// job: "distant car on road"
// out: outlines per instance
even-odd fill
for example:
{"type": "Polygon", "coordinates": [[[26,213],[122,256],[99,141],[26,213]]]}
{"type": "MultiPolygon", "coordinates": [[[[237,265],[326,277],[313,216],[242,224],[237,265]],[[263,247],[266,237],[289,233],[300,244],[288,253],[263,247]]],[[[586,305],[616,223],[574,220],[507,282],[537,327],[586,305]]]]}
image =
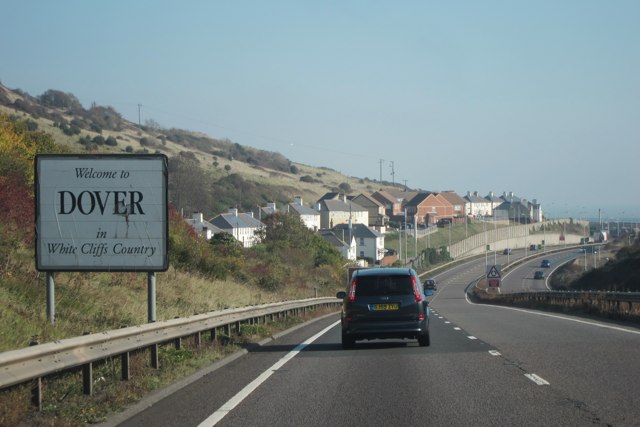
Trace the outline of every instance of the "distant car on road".
{"type": "Polygon", "coordinates": [[[544,272],[540,270],[536,271],[535,271],[534,275],[534,279],[544,279],[544,272]]]}
{"type": "Polygon", "coordinates": [[[541,267],[544,268],[550,268],[551,263],[550,262],[548,259],[543,259],[541,263],[541,267]]]}
{"type": "Polygon", "coordinates": [[[512,253],[512,249],[508,248],[507,248],[503,250],[503,255],[511,255],[512,253]]]}
{"type": "Polygon", "coordinates": [[[533,251],[537,250],[537,245],[533,244],[531,246],[530,244],[529,250],[533,251]]]}
{"type": "Polygon", "coordinates": [[[426,279],[423,284],[425,292],[428,290],[435,291],[437,290],[437,284],[435,279],[426,279]]]}

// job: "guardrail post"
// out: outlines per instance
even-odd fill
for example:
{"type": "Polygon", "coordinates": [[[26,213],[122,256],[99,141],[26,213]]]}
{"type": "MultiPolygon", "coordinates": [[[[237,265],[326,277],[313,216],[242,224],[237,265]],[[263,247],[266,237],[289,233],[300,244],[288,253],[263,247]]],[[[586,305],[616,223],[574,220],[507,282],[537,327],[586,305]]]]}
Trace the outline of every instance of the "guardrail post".
{"type": "Polygon", "coordinates": [[[174,339],[174,345],[176,350],[180,350],[182,346],[181,345],[181,338],[179,337],[174,339]]]}
{"type": "Polygon", "coordinates": [[[196,332],[195,336],[194,337],[194,341],[195,347],[199,349],[201,346],[201,332],[196,332]]]}
{"type": "Polygon", "coordinates": [[[239,321],[238,320],[235,324],[235,330],[238,336],[239,335],[241,334],[241,322],[239,321]]]}
{"type": "Polygon", "coordinates": [[[150,346],[150,359],[151,365],[153,369],[158,369],[159,367],[158,345],[159,344],[154,344],[150,346]]]}
{"type": "Polygon", "coordinates": [[[83,391],[85,395],[92,395],[93,383],[92,375],[93,371],[91,362],[82,366],[83,387],[83,391]]]}
{"type": "Polygon", "coordinates": [[[31,391],[31,396],[32,404],[36,407],[38,411],[42,411],[42,381],[41,377],[36,378],[38,379],[33,380],[33,383],[31,391]]]}
{"type": "Polygon", "coordinates": [[[215,346],[217,339],[217,330],[218,329],[214,328],[210,330],[210,339],[213,345],[215,346]]]}
{"type": "Polygon", "coordinates": [[[226,324],[228,325],[224,325],[224,332],[227,337],[230,337],[231,335],[231,324],[226,324]]]}
{"type": "MultiPolygon", "coordinates": [[[[92,395],[93,383],[93,375],[92,363],[90,362],[82,366],[83,387],[83,391],[85,395],[92,395]]],[[[90,332],[83,332],[83,336],[90,335],[90,332]]]]}
{"type": "Polygon", "coordinates": [[[126,352],[121,355],[121,380],[126,381],[130,380],[130,352],[126,352]]]}

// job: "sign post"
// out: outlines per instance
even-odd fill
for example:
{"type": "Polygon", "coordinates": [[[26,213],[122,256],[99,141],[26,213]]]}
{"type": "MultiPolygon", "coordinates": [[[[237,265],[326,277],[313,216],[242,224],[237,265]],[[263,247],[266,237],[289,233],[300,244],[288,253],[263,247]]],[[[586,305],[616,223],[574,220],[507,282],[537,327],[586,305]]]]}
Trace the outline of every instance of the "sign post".
{"type": "Polygon", "coordinates": [[[501,266],[499,265],[494,265],[487,268],[487,272],[486,277],[488,281],[489,288],[499,288],[501,283],[501,272],[500,274],[501,266]]]}
{"type": "Polygon", "coordinates": [[[47,272],[48,314],[52,323],[55,317],[53,271],[75,271],[148,272],[165,271],[168,267],[168,221],[167,188],[168,178],[167,157],[163,155],[37,155],[35,161],[36,235],[36,269],[47,272]]]}

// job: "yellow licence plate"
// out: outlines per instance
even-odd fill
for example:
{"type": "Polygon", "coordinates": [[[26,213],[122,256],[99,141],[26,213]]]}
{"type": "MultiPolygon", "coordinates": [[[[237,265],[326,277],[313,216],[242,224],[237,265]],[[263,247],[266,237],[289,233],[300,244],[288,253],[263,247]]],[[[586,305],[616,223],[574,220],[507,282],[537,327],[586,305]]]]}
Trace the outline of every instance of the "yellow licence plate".
{"type": "Polygon", "coordinates": [[[395,303],[391,304],[373,304],[373,307],[372,307],[374,311],[385,311],[398,310],[399,308],[399,304],[395,303]]]}

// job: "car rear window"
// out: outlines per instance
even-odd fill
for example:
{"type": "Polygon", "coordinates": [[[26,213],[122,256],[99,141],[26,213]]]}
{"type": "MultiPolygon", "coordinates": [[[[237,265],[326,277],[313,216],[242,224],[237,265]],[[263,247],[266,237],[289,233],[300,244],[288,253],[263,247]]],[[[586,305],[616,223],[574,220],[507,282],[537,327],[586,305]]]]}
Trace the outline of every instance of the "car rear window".
{"type": "Polygon", "coordinates": [[[374,296],[397,295],[413,295],[413,285],[410,276],[363,276],[357,278],[356,291],[356,296],[374,296]]]}

